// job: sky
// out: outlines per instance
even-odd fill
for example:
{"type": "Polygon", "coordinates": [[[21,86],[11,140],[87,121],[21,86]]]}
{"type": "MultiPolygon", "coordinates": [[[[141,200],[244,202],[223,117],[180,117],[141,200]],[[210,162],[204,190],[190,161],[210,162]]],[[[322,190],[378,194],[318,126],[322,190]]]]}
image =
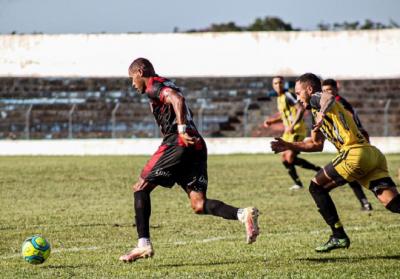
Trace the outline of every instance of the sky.
{"type": "Polygon", "coordinates": [[[241,26],[249,26],[257,17],[276,16],[295,27],[305,30],[315,30],[318,23],[322,22],[326,23],[358,21],[362,22],[366,19],[388,24],[390,19],[400,24],[400,0],[265,0],[199,0],[195,1],[185,0],[158,0],[148,1],[126,0],[0,0],[0,34],[8,34],[14,31],[18,33],[28,33],[39,32],[52,34],[73,33],[123,33],[130,32],[159,33],[172,32],[176,28],[181,31],[192,29],[204,29],[214,23],[224,23],[232,21],[241,26]]]}

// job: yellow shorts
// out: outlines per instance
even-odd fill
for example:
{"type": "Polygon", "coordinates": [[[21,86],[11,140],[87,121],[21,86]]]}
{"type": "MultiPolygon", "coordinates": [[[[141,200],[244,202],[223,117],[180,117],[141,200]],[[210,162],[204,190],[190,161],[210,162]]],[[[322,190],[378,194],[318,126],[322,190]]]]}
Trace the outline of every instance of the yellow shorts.
{"type": "Polygon", "coordinates": [[[306,136],[304,134],[292,133],[287,133],[285,132],[282,136],[281,138],[286,141],[289,142],[297,142],[302,141],[304,140],[306,136]]]}
{"type": "Polygon", "coordinates": [[[332,160],[332,164],[337,173],[348,182],[356,180],[362,185],[367,188],[373,190],[377,187],[396,187],[389,175],[386,159],[379,149],[371,145],[365,145],[367,146],[351,147],[349,149],[341,150],[339,154],[332,160]]]}

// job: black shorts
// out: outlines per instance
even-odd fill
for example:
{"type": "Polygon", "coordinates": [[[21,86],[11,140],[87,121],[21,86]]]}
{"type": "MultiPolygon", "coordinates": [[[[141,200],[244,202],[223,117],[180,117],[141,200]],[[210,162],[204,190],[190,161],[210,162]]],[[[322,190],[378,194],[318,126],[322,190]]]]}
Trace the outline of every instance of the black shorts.
{"type": "Polygon", "coordinates": [[[171,188],[176,183],[178,184],[187,192],[191,190],[198,192],[206,193],[208,183],[207,166],[207,149],[204,140],[200,137],[195,145],[186,148],[177,135],[173,134],[166,137],[159,148],[152,156],[143,169],[140,176],[146,181],[153,184],[171,188]]]}

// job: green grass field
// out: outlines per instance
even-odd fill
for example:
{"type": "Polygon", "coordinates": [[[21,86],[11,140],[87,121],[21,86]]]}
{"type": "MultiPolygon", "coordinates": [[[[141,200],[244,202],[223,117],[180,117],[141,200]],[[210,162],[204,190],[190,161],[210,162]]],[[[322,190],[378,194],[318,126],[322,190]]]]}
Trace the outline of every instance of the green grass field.
{"type": "MultiPolygon", "coordinates": [[[[256,205],[261,211],[260,220],[261,234],[254,245],[246,245],[243,225],[236,221],[229,221],[210,216],[199,216],[192,213],[187,197],[178,186],[171,189],[159,188],[152,193],[151,233],[156,255],[152,258],[124,265],[117,258],[136,244],[136,232],[132,225],[133,218],[131,186],[148,157],[0,157],[0,201],[1,205],[0,224],[0,278],[400,278],[400,216],[391,213],[381,206],[371,193],[366,193],[375,210],[370,214],[360,211],[359,204],[348,185],[335,190],[332,194],[342,220],[352,241],[350,249],[333,251],[327,255],[314,253],[314,246],[326,241],[330,232],[320,216],[308,191],[291,192],[287,189],[292,184],[277,155],[231,155],[227,156],[209,156],[209,185],[208,196],[241,207],[256,205]],[[52,243],[52,254],[44,264],[35,267],[24,262],[20,254],[20,247],[24,239],[32,234],[42,234],[52,243]]],[[[400,166],[400,155],[387,155],[391,175],[398,184],[397,170],[400,166]]],[[[333,155],[301,155],[320,165],[326,164],[333,155]]],[[[300,169],[299,174],[306,185],[314,173],[300,169]]]]}

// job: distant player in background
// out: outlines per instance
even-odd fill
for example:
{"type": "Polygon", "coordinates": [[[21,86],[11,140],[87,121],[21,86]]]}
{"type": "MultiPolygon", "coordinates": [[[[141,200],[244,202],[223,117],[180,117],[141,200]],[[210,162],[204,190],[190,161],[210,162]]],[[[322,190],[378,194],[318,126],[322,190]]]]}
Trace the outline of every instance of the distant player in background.
{"type": "Polygon", "coordinates": [[[389,175],[385,156],[375,147],[371,145],[358,128],[354,120],[344,108],[342,104],[336,101],[334,96],[325,92],[321,94],[321,81],[317,76],[311,73],[307,73],[297,78],[295,89],[299,100],[304,107],[311,110],[313,118],[315,124],[311,136],[312,141],[300,142],[288,142],[278,137],[271,144],[272,151],[281,152],[288,150],[311,152],[320,152],[323,148],[324,140],[328,139],[338,149],[338,154],[333,160],[317,173],[310,183],[309,190],[322,217],[332,230],[332,234],[327,242],[315,248],[316,252],[328,252],[334,249],[350,247],[350,241],[339,218],[335,205],[329,194],[332,189],[353,181],[357,181],[362,185],[373,192],[381,203],[391,212],[400,213],[400,196],[395,184],[389,175]]]}
{"type": "MultiPolygon", "coordinates": [[[[358,128],[365,138],[369,141],[369,136],[367,132],[363,127],[359,118],[356,112],[351,105],[346,99],[339,95],[339,91],[338,89],[337,82],[333,79],[325,79],[322,84],[322,92],[325,93],[330,94],[335,97],[335,100],[343,105],[343,106],[351,116],[356,124],[358,128]]],[[[352,181],[354,182],[349,182],[349,186],[350,185],[361,204],[361,210],[366,211],[372,211],[372,206],[369,202],[361,186],[357,181],[352,181]]]]}
{"type": "Polygon", "coordinates": [[[163,140],[161,145],[144,167],[137,182],[133,185],[135,218],[138,237],[138,245],[128,253],[120,257],[120,261],[131,262],[141,258],[152,257],[154,252],[150,237],[149,225],[151,212],[150,192],[159,185],[170,189],[177,182],[189,197],[193,211],[197,214],[205,214],[217,216],[231,220],[238,220],[245,224],[247,244],[253,243],[259,234],[258,221],[258,211],[255,207],[237,208],[226,204],[218,200],[207,199],[206,195],[208,183],[207,166],[207,150],[205,142],[197,130],[192,118],[192,113],[188,107],[180,90],[172,81],[157,75],[150,61],[144,58],[138,58],[132,62],[128,70],[129,76],[132,80],[132,85],[141,94],[145,94],[148,98],[151,110],[163,135],[163,140]]]}
{"type": "MultiPolygon", "coordinates": [[[[278,94],[277,99],[277,104],[279,115],[275,117],[268,117],[264,122],[264,127],[269,128],[273,123],[283,122],[285,129],[282,139],[289,142],[296,142],[305,139],[307,131],[303,118],[304,108],[298,103],[295,95],[284,90],[284,78],[281,76],[277,76],[272,79],[272,84],[274,91],[278,94]]],[[[295,183],[289,190],[298,190],[303,188],[303,185],[297,173],[295,166],[299,166],[306,169],[310,169],[315,171],[319,171],[320,167],[313,164],[304,159],[298,157],[299,152],[287,150],[281,154],[282,163],[288,171],[289,175],[295,183]]]]}

